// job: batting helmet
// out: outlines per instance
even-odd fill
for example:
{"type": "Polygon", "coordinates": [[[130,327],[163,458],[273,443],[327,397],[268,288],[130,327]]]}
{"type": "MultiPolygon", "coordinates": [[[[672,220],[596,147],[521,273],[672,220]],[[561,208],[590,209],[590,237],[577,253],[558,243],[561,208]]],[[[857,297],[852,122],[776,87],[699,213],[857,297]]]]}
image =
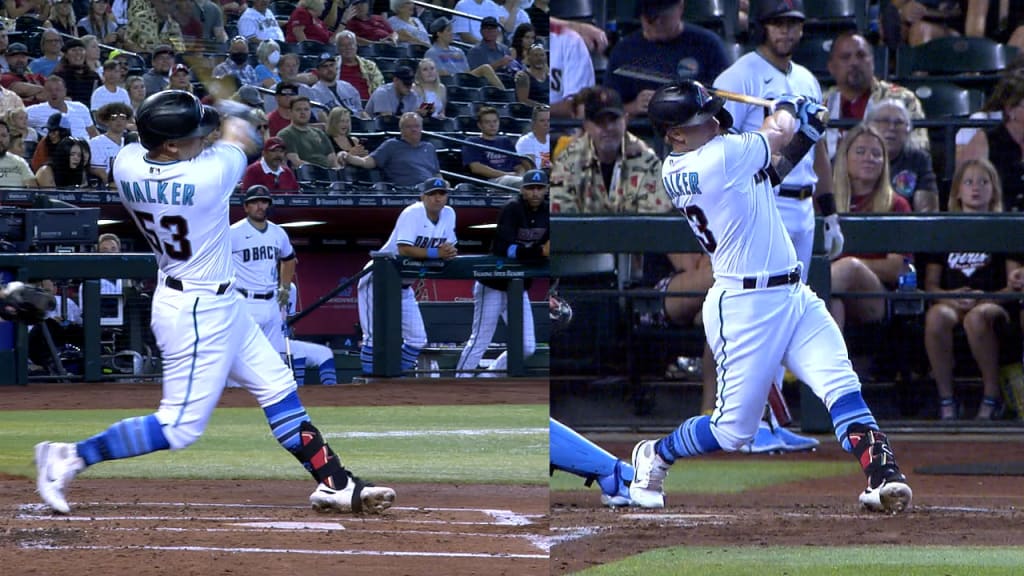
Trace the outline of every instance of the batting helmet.
{"type": "Polygon", "coordinates": [[[220,114],[212,107],[203,105],[197,97],[188,92],[177,90],[168,90],[156,93],[146,98],[139,107],[136,116],[140,142],[148,150],[152,150],[169,140],[206,136],[220,125],[220,114]]]}
{"type": "Polygon", "coordinates": [[[272,204],[273,200],[267,187],[256,183],[248,188],[245,194],[243,204],[247,204],[249,202],[255,200],[264,200],[272,204]]]}
{"type": "Polygon", "coordinates": [[[684,80],[678,83],[660,87],[650,101],[648,107],[648,116],[652,121],[655,130],[662,138],[668,129],[677,126],[691,126],[700,125],[712,117],[718,120],[723,131],[732,127],[733,120],[731,114],[723,108],[724,100],[719,97],[712,96],[702,84],[693,80],[684,80]]]}

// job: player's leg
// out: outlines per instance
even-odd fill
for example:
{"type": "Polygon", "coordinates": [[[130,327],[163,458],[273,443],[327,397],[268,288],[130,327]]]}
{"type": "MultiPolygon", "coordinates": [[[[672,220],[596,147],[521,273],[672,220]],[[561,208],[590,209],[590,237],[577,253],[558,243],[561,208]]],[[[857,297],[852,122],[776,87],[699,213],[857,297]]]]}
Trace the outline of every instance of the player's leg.
{"type": "MultiPolygon", "coordinates": [[[[532,356],[536,350],[536,341],[532,307],[529,301],[528,294],[524,292],[524,296],[522,304],[523,310],[523,356],[524,360],[532,356]]],[[[508,364],[508,354],[507,350],[499,355],[491,365],[492,375],[500,375],[507,372],[508,364]]],[[[508,326],[507,299],[507,292],[505,298],[506,305],[502,314],[503,319],[508,326]]]]}
{"type": "Polygon", "coordinates": [[[853,370],[842,335],[823,302],[807,286],[801,285],[803,313],[793,332],[784,360],[786,364],[823,402],[830,413],[837,438],[845,450],[852,453],[860,464],[868,480],[868,487],[860,496],[860,502],[871,511],[899,512],[911,506],[912,493],[905,476],[901,473],[886,435],[880,431],[878,425],[863,398],[859,379],[853,370]]]}
{"type": "Polygon", "coordinates": [[[320,383],[323,385],[337,385],[337,375],[333,350],[326,346],[316,343],[293,340],[292,343],[293,348],[297,345],[302,349],[305,359],[305,367],[307,368],[314,366],[318,367],[320,383]]]}
{"type": "Polygon", "coordinates": [[[402,290],[401,298],[402,320],[402,330],[403,342],[401,350],[402,358],[401,362],[403,371],[415,370],[420,353],[427,343],[427,336],[420,309],[415,297],[415,292],[411,286],[402,290]]]}
{"type": "Polygon", "coordinates": [[[456,366],[456,378],[467,378],[476,377],[476,373],[466,371],[477,369],[484,354],[493,337],[499,317],[505,309],[507,304],[507,293],[487,287],[476,281],[473,288],[474,306],[471,334],[461,353],[456,366]]]}
{"type": "Polygon", "coordinates": [[[633,505],[629,495],[628,487],[633,477],[633,467],[614,456],[555,419],[551,418],[549,434],[550,450],[550,464],[552,468],[564,471],[585,478],[587,487],[597,480],[602,491],[602,503],[612,507],[633,505]]]}
{"type": "Polygon", "coordinates": [[[357,286],[357,304],[360,324],[362,331],[362,346],[360,352],[360,357],[363,375],[369,375],[373,373],[373,296],[372,273],[368,273],[359,279],[357,286]]]}

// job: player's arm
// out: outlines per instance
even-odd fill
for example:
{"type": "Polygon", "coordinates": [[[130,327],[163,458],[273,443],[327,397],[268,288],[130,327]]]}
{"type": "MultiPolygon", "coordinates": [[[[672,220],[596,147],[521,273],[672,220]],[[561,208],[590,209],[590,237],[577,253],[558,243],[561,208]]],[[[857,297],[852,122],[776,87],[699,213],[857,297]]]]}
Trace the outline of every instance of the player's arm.
{"type": "Polygon", "coordinates": [[[440,247],[434,248],[425,248],[408,244],[398,244],[398,253],[402,256],[419,259],[441,259],[448,260],[454,258],[457,254],[455,247],[451,244],[445,241],[440,247]]]}
{"type": "Polygon", "coordinates": [[[287,307],[289,298],[291,283],[295,273],[297,262],[297,258],[294,252],[287,257],[283,258],[278,261],[278,286],[276,292],[278,304],[282,307],[287,307]]]}
{"type": "Polygon", "coordinates": [[[785,107],[778,107],[773,114],[766,116],[759,131],[765,136],[769,146],[770,154],[774,155],[782,150],[792,139],[799,126],[798,121],[792,111],[785,107]]]}

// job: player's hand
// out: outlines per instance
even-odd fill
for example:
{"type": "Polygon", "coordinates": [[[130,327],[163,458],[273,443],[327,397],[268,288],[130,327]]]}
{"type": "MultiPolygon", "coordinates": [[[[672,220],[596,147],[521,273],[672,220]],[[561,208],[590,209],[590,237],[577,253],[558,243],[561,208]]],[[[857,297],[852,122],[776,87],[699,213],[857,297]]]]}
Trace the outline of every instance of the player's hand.
{"type": "Polygon", "coordinates": [[[842,253],[844,245],[844,237],[841,231],[837,214],[832,214],[824,218],[823,237],[825,250],[829,260],[834,260],[839,257],[842,253]]]}
{"type": "Polygon", "coordinates": [[[438,254],[441,259],[445,260],[449,260],[454,259],[457,255],[457,250],[455,246],[445,241],[438,249],[438,254]]]}
{"type": "Polygon", "coordinates": [[[799,130],[804,134],[813,142],[818,142],[826,130],[826,126],[821,113],[827,110],[825,107],[810,100],[804,100],[799,106],[797,110],[797,116],[800,121],[800,126],[799,130]]]}
{"type": "Polygon", "coordinates": [[[800,106],[807,100],[803,96],[791,94],[784,94],[779,97],[773,102],[773,106],[771,112],[773,114],[779,110],[785,110],[790,113],[793,117],[799,119],[799,112],[800,106]]]}
{"type": "Polygon", "coordinates": [[[289,301],[290,293],[289,289],[284,287],[278,287],[276,291],[276,300],[279,306],[279,307],[283,308],[287,306],[289,301]]]}

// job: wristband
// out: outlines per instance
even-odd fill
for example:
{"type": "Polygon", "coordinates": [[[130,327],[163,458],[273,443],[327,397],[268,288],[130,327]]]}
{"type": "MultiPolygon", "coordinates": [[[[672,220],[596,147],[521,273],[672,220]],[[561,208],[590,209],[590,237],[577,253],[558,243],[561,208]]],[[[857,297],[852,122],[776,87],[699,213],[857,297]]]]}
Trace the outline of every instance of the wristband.
{"type": "Polygon", "coordinates": [[[517,257],[518,244],[513,244],[508,247],[507,252],[507,257],[514,259],[517,257]]]}
{"type": "Polygon", "coordinates": [[[427,258],[435,259],[439,258],[439,249],[435,247],[427,248],[426,251],[427,258]]]}
{"type": "Polygon", "coordinates": [[[821,216],[826,217],[836,213],[836,208],[834,194],[832,193],[824,193],[815,197],[821,216]]]}

